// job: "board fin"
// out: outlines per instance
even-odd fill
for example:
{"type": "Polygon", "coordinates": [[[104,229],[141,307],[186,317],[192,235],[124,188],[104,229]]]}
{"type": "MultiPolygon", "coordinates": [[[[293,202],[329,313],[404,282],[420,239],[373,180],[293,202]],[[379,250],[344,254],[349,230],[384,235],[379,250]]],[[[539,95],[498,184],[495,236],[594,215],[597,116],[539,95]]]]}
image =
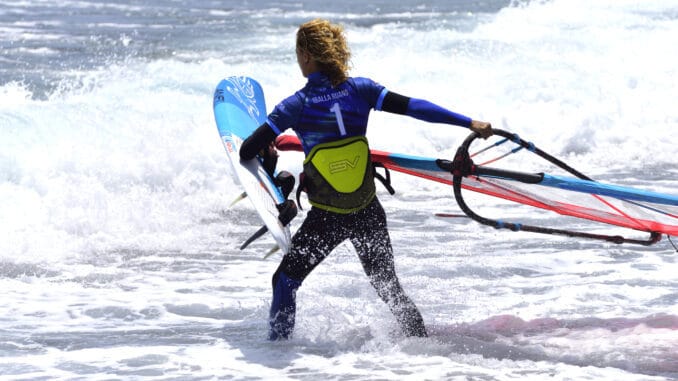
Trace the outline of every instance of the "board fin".
{"type": "MultiPolygon", "coordinates": [[[[280,213],[278,218],[281,223],[286,227],[297,214],[297,209],[296,205],[293,200],[287,200],[283,203],[276,205],[280,213]]],[[[264,225],[251,236],[240,246],[240,250],[244,249],[248,246],[254,241],[264,235],[268,230],[267,226],[264,225]]],[[[267,253],[264,258],[266,258],[275,252],[280,248],[279,245],[277,245],[267,253]]],[[[245,197],[246,195],[244,192],[243,194],[245,197]]]]}
{"type": "Polygon", "coordinates": [[[281,248],[277,244],[272,248],[265,254],[263,258],[266,259],[270,256],[276,252],[281,248]]]}
{"type": "Polygon", "coordinates": [[[247,246],[267,232],[268,230],[267,226],[264,225],[256,232],[251,236],[240,246],[240,250],[244,250],[247,246]]]}
{"type": "Polygon", "coordinates": [[[241,194],[229,204],[229,208],[233,207],[235,204],[244,199],[247,197],[247,193],[245,192],[244,192],[241,194]]]}

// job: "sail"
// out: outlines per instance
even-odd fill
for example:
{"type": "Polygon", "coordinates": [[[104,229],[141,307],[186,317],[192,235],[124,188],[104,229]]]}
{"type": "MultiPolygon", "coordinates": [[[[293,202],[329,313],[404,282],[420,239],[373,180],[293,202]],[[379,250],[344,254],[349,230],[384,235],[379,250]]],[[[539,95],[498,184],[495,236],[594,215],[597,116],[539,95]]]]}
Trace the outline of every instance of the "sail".
{"type": "MultiPolygon", "coordinates": [[[[474,153],[469,153],[469,148],[478,135],[473,133],[467,138],[457,152],[455,160],[445,160],[372,150],[372,160],[392,170],[454,186],[457,203],[466,214],[477,221],[493,227],[581,237],[596,238],[618,243],[628,242],[648,245],[658,241],[662,234],[678,237],[678,196],[641,189],[597,182],[512,133],[495,129],[495,136],[501,139],[474,153]],[[537,227],[525,224],[481,217],[466,202],[462,190],[470,191],[553,212],[563,215],[639,231],[652,233],[648,240],[630,239],[615,235],[594,234],[549,227],[537,227]],[[531,164],[542,162],[542,167],[560,171],[566,175],[557,175],[540,172],[521,172],[487,166],[502,163],[512,168],[520,168],[527,161],[505,159],[519,152],[526,152],[536,158],[531,164]],[[499,152],[498,147],[506,147],[499,152]]],[[[294,136],[281,136],[276,143],[281,150],[302,149],[294,136]]]]}

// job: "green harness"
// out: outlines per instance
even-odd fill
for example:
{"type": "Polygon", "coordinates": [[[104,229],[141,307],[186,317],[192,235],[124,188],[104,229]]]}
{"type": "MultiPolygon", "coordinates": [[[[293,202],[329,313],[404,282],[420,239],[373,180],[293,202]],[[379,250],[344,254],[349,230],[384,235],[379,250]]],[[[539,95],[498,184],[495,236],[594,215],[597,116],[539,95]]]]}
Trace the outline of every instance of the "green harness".
{"type": "Polygon", "coordinates": [[[304,162],[304,180],[300,188],[305,187],[311,205],[332,212],[346,214],[354,212],[364,208],[373,200],[376,194],[374,179],[374,168],[371,162],[368,142],[364,135],[316,145],[310,152],[304,162]]]}

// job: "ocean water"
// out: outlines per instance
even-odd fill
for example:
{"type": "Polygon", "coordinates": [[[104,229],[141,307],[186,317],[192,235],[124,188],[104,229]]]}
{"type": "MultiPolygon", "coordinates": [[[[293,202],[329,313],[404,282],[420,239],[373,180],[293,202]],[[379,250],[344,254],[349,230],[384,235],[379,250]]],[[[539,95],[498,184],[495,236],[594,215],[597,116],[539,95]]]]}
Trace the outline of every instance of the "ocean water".
{"type": "MultiPolygon", "coordinates": [[[[319,16],[344,24],[352,50],[352,75],[371,77],[396,92],[426,99],[516,133],[596,179],[668,193],[678,194],[678,163],[676,156],[678,116],[678,5],[674,0],[430,1],[417,0],[324,2],[307,0],[189,1],[0,0],[0,317],[0,380],[100,380],[123,379],[188,380],[234,379],[349,380],[663,380],[678,379],[678,254],[665,238],[654,246],[644,247],[494,230],[463,218],[438,218],[436,212],[460,213],[449,187],[393,173],[396,196],[378,191],[387,213],[401,282],[422,313],[431,335],[426,340],[401,337],[391,314],[371,289],[349,244],[340,246],[306,281],[299,292],[298,326],[292,341],[271,343],[266,340],[271,276],[281,256],[262,257],[274,242],[266,237],[242,252],[237,248],[260,224],[247,201],[228,207],[240,190],[233,182],[212,114],[212,94],[219,80],[230,75],[249,75],[263,84],[269,109],[304,84],[294,57],[294,34],[299,23],[319,16]]],[[[417,155],[450,158],[469,131],[457,127],[427,124],[403,117],[374,112],[368,134],[373,148],[417,155]]],[[[484,200],[476,205],[488,214],[513,217],[558,227],[562,218],[484,200]]],[[[279,166],[295,173],[301,170],[299,153],[282,153],[279,166]]],[[[582,221],[583,229],[604,229],[582,221]]],[[[292,224],[293,231],[300,225],[303,213],[292,224]]]]}

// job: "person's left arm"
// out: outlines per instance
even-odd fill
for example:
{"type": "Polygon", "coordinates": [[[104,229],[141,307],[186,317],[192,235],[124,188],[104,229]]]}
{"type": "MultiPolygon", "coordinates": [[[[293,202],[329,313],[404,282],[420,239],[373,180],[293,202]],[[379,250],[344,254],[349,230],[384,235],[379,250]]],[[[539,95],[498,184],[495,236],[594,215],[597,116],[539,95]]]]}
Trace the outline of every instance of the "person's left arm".
{"type": "Polygon", "coordinates": [[[388,91],[383,97],[379,110],[409,116],[421,120],[433,123],[439,123],[450,124],[469,128],[473,131],[478,133],[482,138],[486,138],[492,135],[491,123],[471,119],[471,118],[444,108],[424,99],[412,98],[388,91]]]}

